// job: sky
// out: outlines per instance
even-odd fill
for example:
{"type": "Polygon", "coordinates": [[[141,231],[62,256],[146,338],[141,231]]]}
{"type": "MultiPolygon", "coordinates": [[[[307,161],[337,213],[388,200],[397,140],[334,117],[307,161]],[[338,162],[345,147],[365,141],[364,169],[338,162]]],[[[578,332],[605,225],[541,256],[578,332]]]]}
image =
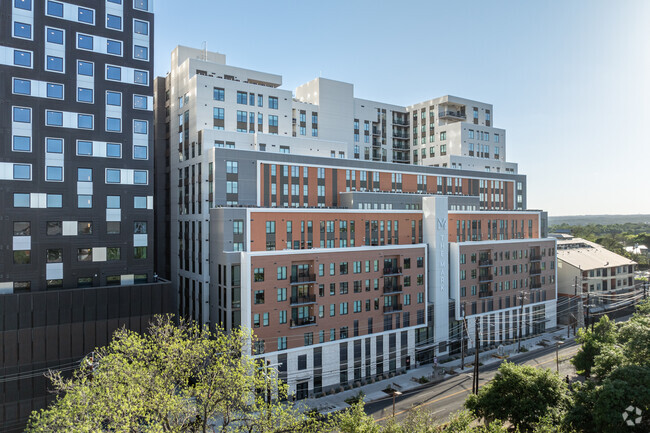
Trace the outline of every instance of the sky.
{"type": "Polygon", "coordinates": [[[506,160],[519,163],[519,172],[528,176],[528,208],[547,210],[551,216],[569,215],[650,213],[650,45],[650,0],[447,1],[395,1],[371,0],[281,1],[157,0],[155,8],[155,74],[164,75],[170,70],[170,53],[177,44],[222,52],[230,65],[282,75],[284,89],[292,89],[318,76],[353,83],[356,97],[404,106],[448,94],[493,104],[493,126],[506,129],[506,160]]]}

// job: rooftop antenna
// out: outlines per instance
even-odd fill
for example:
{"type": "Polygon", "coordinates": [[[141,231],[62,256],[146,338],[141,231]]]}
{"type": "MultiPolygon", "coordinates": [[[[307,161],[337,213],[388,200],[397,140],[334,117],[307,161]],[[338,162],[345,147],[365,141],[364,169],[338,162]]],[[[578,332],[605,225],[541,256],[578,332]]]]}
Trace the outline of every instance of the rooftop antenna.
{"type": "Polygon", "coordinates": [[[202,45],[203,53],[203,60],[207,61],[207,56],[208,58],[207,51],[207,41],[203,41],[202,45]]]}

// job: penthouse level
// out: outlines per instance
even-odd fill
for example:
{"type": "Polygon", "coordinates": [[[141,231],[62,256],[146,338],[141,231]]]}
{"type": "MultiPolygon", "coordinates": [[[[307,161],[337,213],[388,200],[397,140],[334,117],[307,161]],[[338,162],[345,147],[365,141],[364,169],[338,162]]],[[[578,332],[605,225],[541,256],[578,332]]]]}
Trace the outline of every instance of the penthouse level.
{"type": "MultiPolygon", "coordinates": [[[[359,191],[449,195],[478,197],[478,207],[482,210],[524,210],[526,206],[526,176],[516,174],[479,172],[444,168],[326,158],[287,154],[267,153],[211,147],[205,150],[208,154],[207,192],[210,207],[222,205],[253,205],[269,207],[340,207],[343,202],[341,194],[352,191],[359,191]]],[[[194,195],[184,196],[182,187],[190,180],[191,167],[179,173],[179,189],[172,192],[172,203],[175,197],[188,204],[180,211],[189,212],[188,208],[200,191],[196,190],[194,195]]]]}

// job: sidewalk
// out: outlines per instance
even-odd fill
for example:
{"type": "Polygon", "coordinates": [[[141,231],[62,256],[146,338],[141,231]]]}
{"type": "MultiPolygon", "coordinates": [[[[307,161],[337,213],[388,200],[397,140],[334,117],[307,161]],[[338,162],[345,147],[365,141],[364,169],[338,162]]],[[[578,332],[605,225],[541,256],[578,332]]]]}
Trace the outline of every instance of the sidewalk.
{"type": "MultiPolygon", "coordinates": [[[[453,376],[441,372],[435,376],[433,370],[433,364],[426,364],[412,369],[403,374],[338,393],[317,398],[306,399],[296,403],[306,410],[315,409],[322,413],[327,413],[342,410],[349,407],[345,400],[356,396],[362,391],[365,395],[365,402],[367,403],[383,399],[388,399],[392,396],[382,391],[389,386],[398,391],[403,392],[441,382],[453,376]],[[424,377],[428,378],[430,382],[422,384],[413,379],[424,377]]],[[[521,347],[531,351],[552,345],[559,340],[565,340],[567,335],[567,326],[559,326],[552,331],[541,335],[531,337],[521,342],[521,347]]],[[[461,360],[458,359],[439,364],[438,370],[448,371],[452,369],[457,373],[472,372],[472,366],[460,369],[461,360]]],[[[499,362],[503,359],[496,357],[498,349],[482,351],[479,356],[479,364],[486,365],[499,362]]],[[[517,354],[517,342],[503,347],[503,352],[506,358],[517,354]]],[[[474,363],[474,355],[465,355],[465,365],[474,363]]]]}

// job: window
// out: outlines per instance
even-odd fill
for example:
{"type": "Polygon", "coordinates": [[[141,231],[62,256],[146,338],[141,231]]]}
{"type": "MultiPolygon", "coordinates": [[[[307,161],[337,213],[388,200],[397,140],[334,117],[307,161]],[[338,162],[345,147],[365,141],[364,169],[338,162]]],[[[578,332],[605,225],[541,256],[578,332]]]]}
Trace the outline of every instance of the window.
{"type": "Polygon", "coordinates": [[[46,181],[63,181],[63,167],[53,166],[46,166],[46,181]]]}
{"type": "Polygon", "coordinates": [[[48,221],[46,224],[46,233],[48,236],[52,236],[61,235],[62,233],[62,222],[60,221],[48,221]]]}
{"type": "Polygon", "coordinates": [[[133,7],[135,9],[146,11],[148,11],[149,7],[148,6],[148,0],[134,0],[133,7]]]}
{"type": "Polygon", "coordinates": [[[47,194],[46,200],[48,209],[49,208],[62,208],[62,195],[58,194],[47,194]]]}
{"type": "Polygon", "coordinates": [[[118,16],[107,14],[106,19],[106,27],[109,28],[118,30],[122,30],[122,18],[118,16]]]}
{"type": "Polygon", "coordinates": [[[62,18],[63,16],[63,4],[55,1],[49,0],[47,2],[47,15],[49,15],[62,18]]]}
{"type": "Polygon", "coordinates": [[[93,91],[92,89],[82,88],[78,88],[77,95],[77,101],[80,102],[89,103],[93,103],[94,95],[93,96],[93,91]]]}
{"type": "Polygon", "coordinates": [[[213,90],[213,99],[217,101],[224,101],[225,99],[225,92],[223,88],[216,88],[216,86],[213,90]]]}
{"type": "Polygon", "coordinates": [[[235,174],[238,173],[238,162],[236,161],[226,161],[226,173],[231,173],[235,174]]]}
{"type": "Polygon", "coordinates": [[[278,98],[276,97],[269,96],[268,99],[269,102],[268,103],[269,108],[274,109],[278,109],[278,98]]]}
{"type": "Polygon", "coordinates": [[[237,94],[237,103],[240,104],[246,105],[247,103],[247,93],[245,92],[238,91],[237,94]]]}
{"type": "Polygon", "coordinates": [[[82,114],[78,114],[77,117],[78,124],[78,128],[83,129],[93,129],[93,117],[92,115],[82,114]]]}
{"type": "Polygon", "coordinates": [[[111,40],[107,40],[107,53],[110,54],[121,56],[122,54],[122,43],[121,41],[111,40]]]}
{"type": "Polygon", "coordinates": [[[277,127],[278,125],[278,116],[273,115],[269,115],[268,117],[269,121],[269,126],[273,126],[277,127]]]}
{"type": "Polygon", "coordinates": [[[17,208],[29,208],[30,206],[30,194],[26,193],[14,193],[14,207],[17,208]]]}
{"type": "Polygon", "coordinates": [[[14,236],[30,236],[31,234],[31,223],[29,222],[14,222],[13,224],[14,232],[14,236]]]}
{"type": "Polygon", "coordinates": [[[146,96],[140,95],[133,95],[133,108],[136,109],[140,109],[144,110],[148,109],[148,101],[146,96]]]}
{"type": "Polygon", "coordinates": [[[79,221],[77,224],[78,226],[78,235],[87,235],[92,234],[92,222],[79,221]]]}
{"type": "Polygon", "coordinates": [[[27,264],[31,263],[31,251],[29,250],[20,250],[12,252],[14,256],[13,263],[16,264],[27,264]]]}
{"type": "Polygon", "coordinates": [[[13,143],[12,150],[15,151],[26,152],[30,152],[31,150],[31,138],[26,136],[13,136],[13,143]]]}
{"type": "Polygon", "coordinates": [[[31,61],[31,57],[32,53],[30,52],[18,50],[14,50],[14,65],[19,66],[27,67],[31,67],[32,66],[31,61]]]}
{"type": "Polygon", "coordinates": [[[92,200],[93,196],[91,195],[80,195],[82,194],[78,195],[78,205],[77,203],[78,208],[92,208],[92,200]]]}
{"type": "Polygon", "coordinates": [[[79,75],[89,76],[93,76],[94,74],[94,64],[90,62],[82,61],[78,61],[78,66],[77,70],[79,75]]]}
{"type": "Polygon", "coordinates": [[[49,126],[59,126],[59,127],[63,126],[63,113],[58,111],[54,111],[46,110],[46,125],[49,126]]]}
{"type": "Polygon", "coordinates": [[[77,141],[77,155],[87,156],[85,155],[91,156],[93,152],[93,147],[92,142],[86,141],[77,141]]]}
{"type": "Polygon", "coordinates": [[[31,11],[32,9],[32,1],[30,0],[14,0],[14,7],[18,9],[21,9],[31,11]]]}
{"type": "Polygon", "coordinates": [[[46,152],[49,153],[63,153],[63,139],[57,138],[46,138],[46,152]]]}
{"type": "Polygon", "coordinates": [[[115,118],[107,117],[106,120],[106,131],[111,132],[120,132],[121,130],[121,119],[119,118],[115,118]]]}
{"type": "Polygon", "coordinates": [[[117,169],[106,169],[106,183],[118,183],[118,185],[121,181],[121,171],[117,169]]]}
{"type": "Polygon", "coordinates": [[[80,49],[89,50],[93,50],[94,44],[94,40],[92,36],[83,34],[78,34],[77,37],[77,48],[80,49]]]}
{"type": "Polygon", "coordinates": [[[148,85],[148,71],[136,70],[134,72],[134,83],[137,84],[148,85]]]}
{"type": "Polygon", "coordinates": [[[107,250],[107,260],[110,261],[120,260],[121,258],[121,248],[117,247],[108,247],[107,250]]]}
{"type": "Polygon", "coordinates": [[[18,38],[31,39],[32,37],[32,26],[29,24],[17,22],[14,22],[14,27],[13,36],[18,38]]]}
{"type": "Polygon", "coordinates": [[[31,81],[17,78],[13,78],[13,91],[15,94],[30,95],[31,93],[31,81]]]}
{"type": "Polygon", "coordinates": [[[121,98],[121,93],[117,92],[107,91],[106,94],[106,104],[109,105],[116,106],[120,106],[122,105],[121,98]]]}
{"type": "Polygon", "coordinates": [[[106,68],[106,79],[108,80],[121,81],[121,68],[116,66],[107,65],[106,68]]]}
{"type": "Polygon", "coordinates": [[[31,165],[25,164],[13,164],[13,180],[31,180],[31,165]]]}
{"type": "Polygon", "coordinates": [[[147,257],[147,247],[134,247],[134,258],[137,259],[146,259],[147,257]]]}
{"type": "Polygon", "coordinates": [[[148,183],[148,172],[145,170],[135,170],[134,173],[134,184],[142,184],[144,185],[148,183]]]}
{"type": "Polygon", "coordinates": [[[133,29],[134,33],[138,34],[147,35],[149,34],[149,23],[145,21],[138,20],[134,20],[134,24],[133,29]]]}
{"type": "Polygon", "coordinates": [[[137,134],[147,134],[148,132],[148,122],[143,120],[134,120],[133,125],[133,132],[137,134]]]}
{"type": "Polygon", "coordinates": [[[87,262],[92,261],[92,248],[78,248],[77,251],[78,258],[77,259],[78,261],[87,262]]]}
{"type": "Polygon", "coordinates": [[[145,146],[135,145],[133,148],[133,159],[141,159],[145,160],[148,159],[148,148],[145,146]]]}
{"type": "Polygon", "coordinates": [[[88,168],[78,168],[78,175],[77,177],[79,182],[92,182],[92,169],[88,168]]]}
{"type": "Polygon", "coordinates": [[[120,209],[121,205],[121,200],[120,196],[107,196],[107,209],[120,209]]]}
{"type": "Polygon", "coordinates": [[[133,55],[134,59],[147,60],[148,60],[149,56],[148,55],[148,47],[141,46],[137,45],[134,45],[133,51],[133,55]]]}
{"type": "Polygon", "coordinates": [[[264,268],[255,268],[254,271],[254,282],[260,282],[264,281],[264,268]]]}
{"type": "Polygon", "coordinates": [[[143,196],[138,196],[134,197],[134,209],[147,209],[147,198],[143,196]]]}
{"type": "Polygon", "coordinates": [[[90,24],[94,24],[94,10],[79,7],[78,10],[78,21],[81,22],[90,24]]]}
{"type": "Polygon", "coordinates": [[[113,143],[107,143],[106,150],[107,157],[117,158],[121,158],[121,144],[113,143]]]}
{"type": "Polygon", "coordinates": [[[265,299],[264,290],[256,290],[254,293],[254,304],[264,304],[265,299]]]}
{"type": "Polygon", "coordinates": [[[63,99],[63,85],[59,84],[47,83],[46,90],[46,94],[48,98],[61,99],[63,99]]]}
{"type": "Polygon", "coordinates": [[[26,123],[30,123],[31,121],[31,108],[15,107],[13,109],[13,121],[15,122],[26,123]]]}

